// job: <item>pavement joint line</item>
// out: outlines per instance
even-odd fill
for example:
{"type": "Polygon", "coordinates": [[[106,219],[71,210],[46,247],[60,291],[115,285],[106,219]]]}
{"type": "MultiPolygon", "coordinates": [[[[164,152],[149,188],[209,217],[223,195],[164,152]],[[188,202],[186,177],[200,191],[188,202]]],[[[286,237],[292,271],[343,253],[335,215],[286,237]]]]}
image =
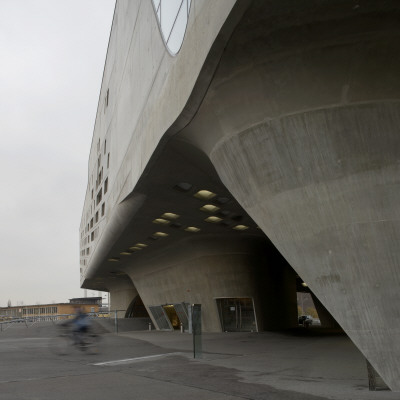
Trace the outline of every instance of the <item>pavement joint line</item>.
{"type": "Polygon", "coordinates": [[[120,365],[138,362],[143,361],[154,358],[160,358],[167,357],[173,355],[183,355],[183,353],[179,352],[174,352],[170,353],[166,353],[153,355],[138,357],[126,359],[116,360],[97,363],[94,363],[90,365],[99,366],[109,366],[120,365]]]}

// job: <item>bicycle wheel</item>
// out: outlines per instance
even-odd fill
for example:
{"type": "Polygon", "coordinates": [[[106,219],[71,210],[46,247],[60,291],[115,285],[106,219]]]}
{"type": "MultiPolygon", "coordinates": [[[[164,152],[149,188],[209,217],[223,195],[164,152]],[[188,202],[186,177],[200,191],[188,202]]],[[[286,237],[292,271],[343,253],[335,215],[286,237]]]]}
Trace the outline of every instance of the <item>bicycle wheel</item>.
{"type": "Polygon", "coordinates": [[[70,338],[66,335],[60,335],[52,338],[50,341],[49,347],[52,353],[59,355],[65,355],[69,353],[71,348],[70,344],[70,338]]]}
{"type": "Polygon", "coordinates": [[[93,333],[89,333],[85,336],[83,346],[82,345],[81,350],[83,350],[92,355],[99,354],[100,350],[100,338],[97,334],[93,333]]]}

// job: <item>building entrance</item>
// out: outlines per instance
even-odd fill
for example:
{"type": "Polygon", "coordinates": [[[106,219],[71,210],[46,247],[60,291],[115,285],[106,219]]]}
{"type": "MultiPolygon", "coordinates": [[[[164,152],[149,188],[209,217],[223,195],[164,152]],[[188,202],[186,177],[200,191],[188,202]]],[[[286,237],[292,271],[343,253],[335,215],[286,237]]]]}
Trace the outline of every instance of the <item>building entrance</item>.
{"type": "Polygon", "coordinates": [[[257,331],[256,321],[253,302],[253,298],[222,298],[220,299],[216,299],[222,330],[225,332],[252,332],[257,331]]]}
{"type": "Polygon", "coordinates": [[[171,324],[173,329],[176,330],[180,329],[180,323],[181,323],[177,313],[174,307],[174,305],[164,305],[163,307],[166,314],[171,324]]]}
{"type": "Polygon", "coordinates": [[[177,303],[173,304],[169,304],[157,306],[149,306],[150,311],[153,317],[156,324],[160,330],[170,330],[175,329],[175,330],[183,328],[184,331],[188,331],[189,327],[187,303],[177,303]]]}

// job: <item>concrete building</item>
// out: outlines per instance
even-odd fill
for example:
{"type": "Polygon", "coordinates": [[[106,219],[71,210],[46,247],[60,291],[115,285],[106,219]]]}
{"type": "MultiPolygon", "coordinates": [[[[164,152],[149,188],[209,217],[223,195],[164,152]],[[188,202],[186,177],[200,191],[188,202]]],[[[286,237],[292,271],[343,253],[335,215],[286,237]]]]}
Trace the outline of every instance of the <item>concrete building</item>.
{"type": "Polygon", "coordinates": [[[322,323],[338,323],[393,390],[400,390],[400,310],[400,119],[399,106],[400,84],[400,5],[398,1],[295,0],[184,0],[169,14],[166,1],[117,1],[111,33],[89,159],[88,184],[80,230],[82,287],[111,292],[111,308],[131,317],[142,303],[158,328],[169,328],[178,321],[185,323],[185,303],[202,303],[203,328],[208,331],[235,330],[263,330],[293,327],[297,324],[296,287],[303,281],[310,287],[322,323]]]}

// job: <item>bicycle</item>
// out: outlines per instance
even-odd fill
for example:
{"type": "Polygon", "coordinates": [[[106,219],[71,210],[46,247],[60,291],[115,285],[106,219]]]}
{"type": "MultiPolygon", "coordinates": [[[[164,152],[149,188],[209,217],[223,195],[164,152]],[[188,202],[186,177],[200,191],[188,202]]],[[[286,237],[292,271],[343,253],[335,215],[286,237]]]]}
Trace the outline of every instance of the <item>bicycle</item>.
{"type": "Polygon", "coordinates": [[[100,336],[94,332],[93,328],[89,327],[86,331],[79,331],[81,332],[74,331],[71,324],[60,324],[56,326],[58,331],[55,336],[51,338],[49,347],[52,352],[58,355],[66,355],[75,349],[91,355],[98,354],[100,350],[99,341],[100,343],[100,336]]]}

